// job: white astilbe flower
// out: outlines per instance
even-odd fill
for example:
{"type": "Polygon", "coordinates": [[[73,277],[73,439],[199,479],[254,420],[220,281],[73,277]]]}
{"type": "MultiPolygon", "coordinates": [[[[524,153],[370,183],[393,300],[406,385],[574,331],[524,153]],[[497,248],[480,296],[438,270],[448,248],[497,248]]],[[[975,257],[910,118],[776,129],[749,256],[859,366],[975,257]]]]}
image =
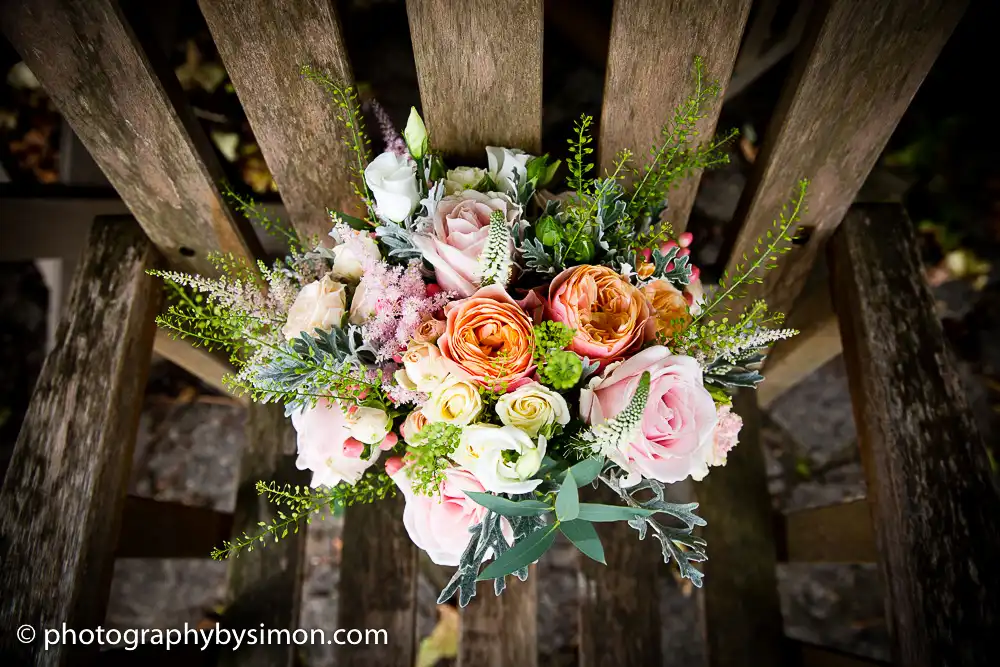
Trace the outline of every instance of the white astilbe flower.
{"type": "Polygon", "coordinates": [[[506,287],[511,275],[512,263],[511,252],[511,232],[503,211],[495,210],[490,214],[490,221],[489,234],[479,259],[480,265],[479,271],[481,278],[481,286],[496,284],[506,287]]]}
{"type": "Polygon", "coordinates": [[[717,339],[713,341],[713,348],[717,355],[728,362],[735,363],[745,356],[746,352],[766,347],[779,340],[786,339],[799,334],[796,329],[769,329],[761,327],[756,327],[751,329],[739,330],[719,335],[717,339]]]}
{"type": "Polygon", "coordinates": [[[597,425],[593,425],[583,432],[576,436],[573,447],[583,450],[584,456],[609,456],[614,455],[633,442],[639,431],[648,398],[650,386],[650,372],[643,372],[634,394],[628,405],[613,418],[597,425]]]}

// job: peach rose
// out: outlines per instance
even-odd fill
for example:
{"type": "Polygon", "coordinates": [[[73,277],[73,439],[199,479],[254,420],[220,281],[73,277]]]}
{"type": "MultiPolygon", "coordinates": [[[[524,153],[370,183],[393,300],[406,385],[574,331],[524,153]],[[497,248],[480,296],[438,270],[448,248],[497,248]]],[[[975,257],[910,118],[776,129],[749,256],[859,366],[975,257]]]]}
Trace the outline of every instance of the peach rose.
{"type": "MultiPolygon", "coordinates": [[[[471,538],[470,528],[483,520],[488,510],[466,495],[466,491],[485,492],[484,487],[470,471],[456,467],[446,469],[437,495],[429,496],[414,493],[405,465],[395,457],[386,462],[386,470],[402,493],[406,502],[403,514],[403,524],[409,536],[416,546],[426,551],[433,562],[439,565],[456,566],[471,538]]],[[[508,542],[513,543],[513,533],[508,521],[502,518],[502,530],[508,542]]]]}
{"type": "Polygon", "coordinates": [[[286,322],[281,331],[286,340],[292,340],[304,332],[313,335],[316,329],[327,331],[341,326],[346,307],[346,293],[344,284],[334,280],[327,274],[319,280],[309,283],[301,289],[289,310],[286,322]]]}
{"type": "Polygon", "coordinates": [[[534,369],[532,358],[534,347],[532,324],[525,312],[501,286],[491,285],[480,289],[471,297],[450,303],[444,308],[447,319],[445,332],[438,341],[442,354],[477,383],[504,385],[511,391],[527,381],[527,377],[534,369]]]}
{"type": "Polygon", "coordinates": [[[413,438],[427,425],[428,421],[420,408],[417,408],[408,415],[400,427],[400,432],[405,442],[412,445],[413,438]]]}
{"type": "Polygon", "coordinates": [[[642,343],[643,331],[650,314],[648,302],[640,290],[611,268],[600,266],[582,265],[565,270],[555,277],[550,285],[546,310],[549,319],[560,322],[577,331],[569,349],[592,360],[610,361],[624,356],[642,343]]]}
{"type": "Polygon", "coordinates": [[[653,313],[647,324],[647,337],[658,340],[669,339],[686,329],[692,320],[685,295],[668,281],[664,280],[656,280],[650,282],[643,288],[643,292],[650,304],[653,313]]]}
{"type": "Polygon", "coordinates": [[[708,465],[715,457],[713,447],[715,431],[718,419],[714,400],[703,384],[702,371],[696,360],[688,356],[674,355],[664,346],[653,346],[620,363],[609,365],[601,377],[594,378],[580,393],[580,414],[588,424],[599,424],[616,415],[629,403],[644,371],[650,372],[650,390],[640,430],[634,441],[607,455],[625,470],[666,483],[679,482],[689,476],[698,481],[708,473],[708,465]]]}
{"type": "Polygon", "coordinates": [[[414,334],[414,340],[418,342],[435,343],[445,330],[446,322],[442,320],[431,318],[421,323],[417,328],[414,334]]]}
{"type": "MultiPolygon", "coordinates": [[[[434,268],[438,284],[446,291],[454,291],[464,298],[472,295],[479,286],[479,259],[487,240],[491,212],[498,210],[504,212],[510,224],[518,216],[518,209],[506,195],[492,192],[484,194],[476,191],[467,190],[455,195],[445,197],[439,202],[433,218],[433,226],[429,234],[417,234],[412,237],[414,245],[434,268]]],[[[513,253],[513,239],[509,250],[513,253]]]]}

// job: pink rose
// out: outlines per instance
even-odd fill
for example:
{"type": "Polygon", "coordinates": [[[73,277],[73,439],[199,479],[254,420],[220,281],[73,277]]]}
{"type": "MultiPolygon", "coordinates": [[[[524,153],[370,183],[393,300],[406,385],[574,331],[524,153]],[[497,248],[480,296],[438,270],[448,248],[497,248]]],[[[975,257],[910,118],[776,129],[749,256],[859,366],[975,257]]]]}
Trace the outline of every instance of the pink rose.
{"type": "Polygon", "coordinates": [[[343,481],[353,485],[359,480],[367,468],[377,460],[381,450],[375,447],[369,460],[361,458],[355,449],[349,446],[344,449],[352,435],[346,413],[337,402],[320,399],[314,408],[294,413],[292,417],[292,423],[297,433],[298,456],[296,460],[296,468],[313,471],[311,486],[316,487],[323,486],[332,487],[343,481]]]}
{"type": "MultiPolygon", "coordinates": [[[[414,492],[405,468],[394,458],[386,462],[386,470],[403,494],[406,502],[403,517],[404,526],[414,544],[428,553],[432,561],[438,565],[457,566],[471,536],[469,529],[483,520],[487,510],[466,495],[466,491],[485,492],[484,486],[467,470],[455,466],[444,471],[445,478],[440,486],[438,495],[431,496],[421,495],[414,492]]],[[[507,520],[503,519],[502,529],[508,542],[513,543],[513,532],[507,520]]]]}
{"type": "Polygon", "coordinates": [[[739,436],[743,423],[739,414],[733,412],[730,405],[720,405],[717,410],[718,422],[713,435],[713,443],[712,454],[708,462],[712,466],[725,466],[727,461],[728,453],[738,444],[739,436]]]}
{"type": "Polygon", "coordinates": [[[688,356],[672,355],[665,346],[653,346],[620,363],[609,365],[601,377],[593,379],[581,392],[580,404],[581,416],[588,424],[599,424],[616,415],[631,401],[643,371],[650,371],[650,390],[639,435],[633,442],[607,455],[625,470],[666,483],[678,482],[689,476],[698,481],[708,473],[708,463],[713,457],[713,438],[717,421],[716,408],[712,397],[703,385],[702,372],[696,360],[688,356]]]}
{"type": "MultiPolygon", "coordinates": [[[[503,211],[510,224],[517,217],[518,209],[505,194],[493,193],[485,194],[475,191],[467,190],[454,195],[445,197],[439,202],[433,220],[433,226],[428,234],[419,234],[412,236],[414,245],[434,268],[437,281],[444,290],[453,291],[464,297],[471,296],[479,286],[479,259],[487,239],[491,213],[496,210],[503,211]]],[[[513,252],[513,239],[509,250],[513,252]]]]}

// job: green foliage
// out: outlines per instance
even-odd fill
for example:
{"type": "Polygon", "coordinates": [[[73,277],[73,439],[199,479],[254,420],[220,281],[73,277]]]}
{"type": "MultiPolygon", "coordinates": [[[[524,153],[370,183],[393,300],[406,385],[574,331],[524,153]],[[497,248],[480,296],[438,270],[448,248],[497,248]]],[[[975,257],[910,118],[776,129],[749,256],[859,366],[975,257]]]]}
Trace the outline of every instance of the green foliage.
{"type": "Polygon", "coordinates": [[[540,382],[558,390],[568,390],[575,386],[582,374],[583,369],[580,357],[573,352],[564,350],[573,340],[575,332],[564,324],[552,321],[544,321],[534,327],[535,346],[532,359],[537,366],[540,382]]]}
{"type": "Polygon", "coordinates": [[[510,517],[521,516],[536,516],[553,511],[553,507],[541,501],[535,500],[528,500],[514,501],[499,495],[481,492],[466,491],[465,493],[478,504],[502,516],[510,517]]]}
{"type": "Polygon", "coordinates": [[[574,124],[575,136],[568,140],[570,157],[566,164],[570,173],[567,179],[567,184],[570,189],[581,194],[587,193],[588,188],[587,174],[595,167],[589,156],[593,154],[594,150],[590,145],[593,139],[590,133],[593,118],[586,114],[582,114],[580,120],[574,124]]]}
{"type": "Polygon", "coordinates": [[[586,556],[596,561],[606,565],[603,547],[592,523],[582,519],[567,521],[559,523],[559,530],[586,556]]]}
{"type": "Polygon", "coordinates": [[[355,87],[338,83],[334,81],[326,75],[315,70],[310,65],[302,65],[301,76],[322,86],[331,97],[337,108],[337,117],[347,131],[347,135],[343,140],[344,145],[354,154],[354,160],[350,167],[353,177],[352,186],[356,195],[364,201],[371,221],[377,220],[374,210],[374,201],[364,179],[364,170],[368,161],[370,140],[365,133],[365,122],[358,103],[358,95],[355,87]]]}
{"type": "Polygon", "coordinates": [[[227,183],[222,183],[222,194],[231,201],[236,209],[249,220],[258,224],[270,235],[286,240],[291,252],[299,252],[303,250],[300,240],[296,232],[277,217],[272,219],[269,213],[256,201],[249,197],[244,197],[233,191],[227,183]]]}
{"type": "Polygon", "coordinates": [[[414,491],[419,494],[431,496],[437,493],[440,485],[444,480],[444,472],[452,465],[448,457],[457,449],[462,431],[461,427],[443,422],[435,422],[425,425],[413,439],[413,444],[407,447],[410,462],[407,468],[408,474],[412,481],[414,491]]]}
{"type": "Polygon", "coordinates": [[[354,486],[343,482],[332,488],[314,489],[308,486],[288,485],[279,486],[273,482],[258,481],[256,487],[258,494],[266,496],[269,502],[276,506],[276,516],[269,522],[258,522],[260,531],[252,535],[245,532],[242,536],[232,541],[224,541],[222,547],[212,550],[211,557],[217,561],[238,556],[244,551],[252,552],[256,548],[262,548],[270,542],[276,542],[292,533],[297,533],[302,522],[311,523],[313,516],[319,514],[325,519],[323,512],[330,510],[336,511],[354,504],[371,503],[395,496],[396,486],[384,471],[369,469],[354,486]]]}
{"type": "Polygon", "coordinates": [[[527,565],[540,558],[551,546],[555,538],[555,533],[558,523],[554,523],[533,532],[500,555],[478,575],[477,580],[482,581],[493,579],[500,580],[506,575],[511,574],[520,569],[526,569],[527,565]]]}
{"type": "Polygon", "coordinates": [[[697,323],[725,302],[739,299],[746,295],[748,285],[762,282],[763,273],[776,267],[777,257],[791,249],[795,225],[800,219],[805,207],[805,198],[809,182],[804,179],[797,184],[796,191],[791,200],[783,206],[778,218],[773,221],[771,229],[763,236],[757,239],[752,250],[752,258],[748,259],[745,252],[742,256],[742,262],[737,263],[734,270],[735,276],[731,276],[728,270],[722,274],[718,290],[694,321],[697,323]]]}
{"type": "Polygon", "coordinates": [[[578,491],[578,487],[571,470],[567,470],[562,484],[556,496],[555,507],[556,516],[561,521],[571,521],[577,518],[580,513],[580,507],[578,491]]]}

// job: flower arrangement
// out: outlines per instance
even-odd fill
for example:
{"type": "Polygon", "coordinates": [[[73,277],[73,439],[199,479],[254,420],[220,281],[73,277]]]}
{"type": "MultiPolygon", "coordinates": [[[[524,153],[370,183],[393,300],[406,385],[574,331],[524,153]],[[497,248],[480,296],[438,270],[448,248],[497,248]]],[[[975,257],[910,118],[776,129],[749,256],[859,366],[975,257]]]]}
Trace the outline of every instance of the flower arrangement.
{"type": "Polygon", "coordinates": [[[487,167],[446,167],[414,109],[400,138],[377,108],[387,150],[369,161],[364,118],[353,91],[306,67],[302,74],[327,88],[336,104],[354,156],[354,187],[366,211],[364,220],[332,211],[330,240],[304,245],[253,203],[230,193],[241,210],[289,240],[289,255],[268,267],[215,256],[221,278],[156,271],[171,287],[172,304],[157,323],[180,336],[229,351],[238,369],[226,382],[257,402],[281,401],[297,432],[297,467],[313,472],[309,487],[259,483],[258,490],[280,506],[277,520],[214,551],[215,558],[234,556],[285,536],[320,510],[377,501],[400,492],[406,501],[402,519],[410,538],[437,563],[458,568],[439,600],[456,595],[464,607],[475,594],[476,580],[492,580],[499,595],[508,574],[523,578],[561,532],[589,558],[605,561],[595,522],[626,521],[643,538],[650,532],[682,574],[700,586],[706,543],[692,532],[705,522],[694,513],[697,505],[666,502],[664,486],[688,478],[700,480],[736,446],[742,421],[731,407],[730,391],[762,381],[758,369],[769,343],[793,335],[760,300],[735,313],[728,311],[791,244],[791,233],[803,209],[804,181],[751,256],[709,294],[690,260],[691,234],[672,236],[665,196],[679,178],[727,159],[721,148],[733,135],[695,145],[695,125],[719,87],[704,80],[702,61],[695,60],[695,91],[674,113],[644,166],[635,166],[630,151],[619,152],[609,173],[594,177],[589,116],[578,121],[565,167],[568,190],[557,196],[548,193],[563,163],[515,149],[487,147],[487,167]],[[604,505],[580,500],[580,487],[606,486],[621,502],[604,505]]]}

